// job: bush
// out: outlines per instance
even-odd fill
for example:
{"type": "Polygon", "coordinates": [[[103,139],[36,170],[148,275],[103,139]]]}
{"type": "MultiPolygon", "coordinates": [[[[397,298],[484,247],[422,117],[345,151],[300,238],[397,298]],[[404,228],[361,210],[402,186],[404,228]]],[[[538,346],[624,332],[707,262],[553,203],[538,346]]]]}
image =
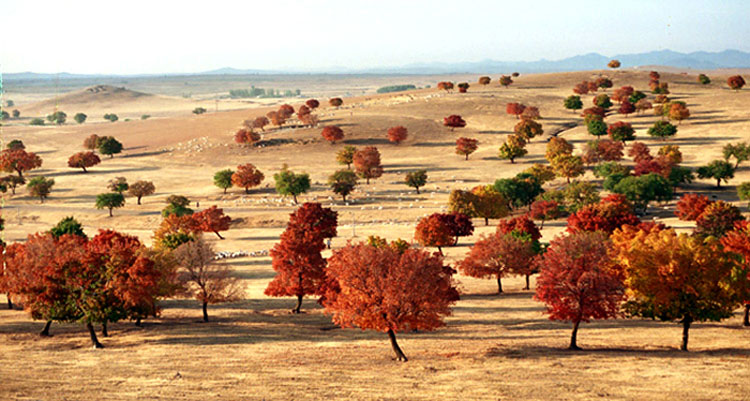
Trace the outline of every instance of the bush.
{"type": "Polygon", "coordinates": [[[29,123],[29,125],[36,126],[41,126],[45,125],[45,121],[43,119],[39,118],[33,118],[29,123]]]}
{"type": "Polygon", "coordinates": [[[405,85],[397,85],[385,86],[380,88],[375,92],[380,93],[388,93],[397,92],[416,89],[416,85],[407,84],[403,84],[405,85]]]}
{"type": "Polygon", "coordinates": [[[111,122],[115,122],[118,121],[119,117],[115,114],[106,113],[103,117],[106,121],[107,120],[111,122]]]}
{"type": "Polygon", "coordinates": [[[73,116],[74,120],[79,124],[81,124],[85,122],[87,118],[87,115],[83,113],[78,113],[73,116]]]}
{"type": "Polygon", "coordinates": [[[145,120],[151,117],[151,116],[147,114],[143,114],[140,118],[142,119],[140,120],[145,120]]]}
{"type": "Polygon", "coordinates": [[[203,114],[207,111],[205,108],[201,107],[197,107],[191,112],[194,114],[198,115],[203,114]]]}

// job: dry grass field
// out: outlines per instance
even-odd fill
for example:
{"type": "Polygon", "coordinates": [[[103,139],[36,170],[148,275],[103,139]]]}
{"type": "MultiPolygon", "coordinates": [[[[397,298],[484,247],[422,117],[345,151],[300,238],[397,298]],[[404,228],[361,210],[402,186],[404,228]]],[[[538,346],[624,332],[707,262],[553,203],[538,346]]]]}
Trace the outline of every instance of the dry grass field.
{"type": "MultiPolygon", "coordinates": [[[[290,315],[293,299],[265,297],[263,290],[274,275],[269,257],[245,257],[227,261],[248,286],[244,301],[208,307],[212,322],[200,324],[200,303],[191,299],[166,300],[161,318],[145,320],[141,329],[126,321],[112,325],[103,350],[92,349],[83,325],[53,325],[51,339],[37,336],[44,322],[32,321],[24,311],[0,309],[0,399],[39,400],[182,400],[205,399],[258,400],[332,399],[385,400],[750,400],[750,329],[741,327],[741,315],[718,323],[696,323],[690,333],[691,352],[679,352],[680,325],[631,318],[583,324],[578,339],[583,352],[566,351],[571,325],[549,321],[520,278],[506,279],[505,294],[497,296],[495,281],[456,276],[462,293],[444,327],[433,332],[399,333],[400,345],[411,361],[395,362],[385,333],[336,328],[313,299],[305,299],[303,315],[290,315]]],[[[228,104],[199,116],[190,113],[196,101],[165,95],[124,96],[107,104],[80,91],[57,100],[70,119],[66,125],[38,127],[12,123],[2,127],[2,140],[20,139],[44,159],[43,167],[29,173],[55,178],[52,194],[42,205],[21,188],[16,196],[4,195],[5,242],[22,241],[28,234],[48,229],[64,216],[74,215],[91,235],[99,228],[113,228],[136,236],[149,245],[168,194],[186,195],[202,209],[216,204],[235,220],[223,240],[206,236],[220,251],[268,250],[278,239],[294,206],[274,193],[272,176],[286,164],[292,171],[310,173],[313,186],[299,201],[318,201],[339,212],[339,236],[333,240],[333,248],[374,235],[411,240],[418,218],[445,209],[449,192],[510,177],[536,163],[544,163],[545,138],[535,138],[527,147],[529,154],[512,164],[497,157],[497,151],[517,121],[505,113],[505,103],[516,101],[539,107],[546,136],[557,132],[579,148],[591,138],[577,113],[565,110],[561,104],[575,83],[607,73],[618,87],[628,84],[646,92],[649,80],[647,71],[589,72],[523,75],[509,88],[475,85],[477,76],[440,78],[473,83],[466,95],[427,89],[383,95],[352,94],[338,110],[323,104],[318,111],[321,127],[266,129],[264,147],[244,147],[233,144],[233,134],[245,119],[263,115],[277,104],[228,104]],[[326,178],[337,169],[335,154],[343,145],[376,145],[386,172],[367,186],[363,181],[346,205],[327,188],[326,178]],[[141,207],[131,198],[111,216],[93,207],[96,194],[106,191],[106,181],[117,176],[154,181],[157,194],[144,198],[141,207]],[[67,157],[82,150],[83,139],[91,134],[116,136],[125,146],[124,152],[85,173],[67,167],[67,157]],[[235,187],[225,195],[211,183],[214,171],[250,162],[265,173],[266,180],[248,195],[235,187]],[[429,182],[419,196],[402,182],[405,172],[426,168],[429,182]],[[466,161],[453,151],[459,135],[479,139],[479,150],[466,161]],[[320,138],[322,125],[340,125],[347,137],[333,146],[320,138]],[[388,128],[399,124],[409,128],[409,138],[398,146],[384,138],[388,128]],[[460,113],[468,125],[453,132],[441,125],[444,116],[460,113]],[[104,111],[135,119],[113,123],[99,121],[104,111]],[[70,121],[77,111],[97,117],[81,126],[70,121]],[[152,120],[135,120],[141,114],[154,114],[152,120]]],[[[712,76],[714,83],[702,87],[691,74],[662,73],[662,81],[670,83],[671,98],[686,101],[692,114],[669,144],[680,145],[686,167],[697,167],[720,157],[723,144],[750,140],[750,91],[733,92],[724,85],[726,77],[712,76]]],[[[734,186],[750,180],[750,167],[742,165],[730,183],[717,192],[711,180],[697,180],[686,188],[739,204],[734,186]]],[[[638,138],[655,149],[663,143],[645,134],[657,117],[611,115],[606,121],[632,122],[638,138]]],[[[475,235],[444,251],[449,263],[461,259],[480,234],[494,232],[496,220],[486,226],[477,218],[475,235]]],[[[651,206],[644,219],[661,221],[682,231],[691,226],[673,217],[673,203],[651,206]]],[[[24,117],[51,114],[48,99],[18,105],[24,117]]],[[[564,219],[545,223],[542,241],[549,241],[566,228],[564,219]]],[[[337,93],[346,83],[336,82],[337,88],[318,86],[313,93],[337,93]]],[[[583,179],[597,181],[589,169],[583,179]]],[[[587,108],[591,96],[582,96],[587,108]]],[[[560,178],[551,187],[565,184],[560,178]]]]}

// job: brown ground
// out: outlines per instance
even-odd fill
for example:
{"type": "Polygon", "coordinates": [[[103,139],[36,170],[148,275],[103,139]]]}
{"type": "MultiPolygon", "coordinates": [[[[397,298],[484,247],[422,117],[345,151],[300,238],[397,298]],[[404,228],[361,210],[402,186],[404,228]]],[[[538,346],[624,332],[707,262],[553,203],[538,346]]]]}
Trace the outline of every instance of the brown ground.
{"type": "MultiPolygon", "coordinates": [[[[246,301],[209,307],[214,322],[199,324],[199,305],[193,300],[166,300],[162,318],[147,321],[141,330],[126,322],[113,325],[105,350],[92,351],[82,326],[53,324],[51,340],[35,336],[42,326],[20,311],[0,310],[0,394],[9,399],[204,399],[213,395],[225,399],[619,399],[630,400],[655,399],[735,400],[750,399],[750,330],[741,328],[739,316],[720,323],[696,324],[691,331],[691,353],[677,352],[681,329],[676,324],[636,320],[622,320],[584,324],[578,339],[585,352],[565,352],[570,325],[547,321],[542,308],[522,286],[521,278],[507,279],[506,294],[497,297],[494,282],[458,276],[463,295],[443,328],[431,333],[398,333],[410,363],[393,362],[386,336],[381,333],[335,329],[312,300],[306,300],[307,315],[288,315],[293,300],[268,298],[261,293],[273,275],[268,257],[247,257],[230,262],[247,284],[246,301]]],[[[262,107],[191,116],[189,107],[164,104],[164,117],[131,122],[70,124],[59,127],[3,126],[2,140],[18,138],[44,159],[43,168],[30,173],[56,178],[52,196],[42,205],[23,190],[5,200],[6,242],[22,240],[27,234],[47,229],[65,215],[75,215],[90,234],[106,226],[137,235],[147,244],[160,219],[158,214],[168,194],[184,194],[205,207],[217,204],[237,221],[222,241],[211,237],[219,250],[265,250],[275,243],[293,206],[273,193],[272,175],[284,165],[310,174],[315,186],[302,200],[317,200],[339,211],[340,226],[336,246],[374,234],[411,239],[417,218],[443,209],[449,191],[509,177],[543,159],[545,140],[536,138],[528,147],[530,154],[513,164],[497,159],[497,150],[517,120],[505,114],[505,103],[515,101],[540,107],[546,134],[582,119],[560,105],[575,82],[595,77],[599,71],[521,76],[510,89],[472,84],[468,94],[447,94],[428,89],[396,94],[346,98],[343,108],[318,110],[324,125],[337,124],[346,132],[345,144],[379,146],[386,173],[369,185],[362,184],[346,206],[325,187],[326,177],[339,168],[333,155],[343,144],[330,145],[319,137],[320,128],[268,130],[264,137],[269,147],[243,148],[230,143],[242,120],[266,113],[262,107]],[[95,194],[106,191],[106,182],[114,176],[153,180],[158,191],[137,207],[133,198],[111,218],[93,207],[95,194]],[[67,156],[81,150],[82,139],[93,133],[118,137],[127,150],[84,174],[66,167],[67,156]],[[266,173],[266,181],[249,195],[235,188],[225,195],[211,183],[214,171],[250,161],[266,173]],[[405,172],[427,168],[430,180],[420,196],[401,183],[405,172]],[[457,136],[478,137],[481,148],[466,161],[453,153],[457,136]],[[387,143],[384,132],[394,124],[408,127],[410,139],[398,146],[387,143]],[[468,122],[467,127],[452,133],[441,125],[442,117],[460,113],[468,122]]],[[[722,144],[748,140],[750,91],[733,92],[717,82],[700,87],[693,76],[663,74],[675,98],[687,101],[692,114],[669,143],[680,145],[687,166],[695,167],[720,157],[722,144]]],[[[745,165],[722,191],[714,191],[713,182],[698,180],[688,188],[737,202],[734,186],[750,179],[745,165]]],[[[656,117],[650,116],[608,117],[607,121],[627,120],[635,125],[639,139],[652,146],[652,153],[662,144],[644,134],[656,117]]],[[[628,84],[647,90],[647,72],[609,72],[617,87],[628,84]]],[[[476,235],[445,251],[450,262],[462,258],[479,234],[494,231],[477,220],[476,235]]],[[[690,225],[672,218],[673,203],[651,207],[648,216],[684,230],[690,225]]],[[[579,146],[590,138],[582,125],[560,134],[579,146]]],[[[548,241],[565,227],[562,220],[545,224],[543,240],[548,241]]],[[[156,110],[161,96],[146,97],[156,110]]],[[[81,110],[97,110],[98,104],[87,104],[81,110]]],[[[120,112],[114,103],[108,112],[120,112]]]]}

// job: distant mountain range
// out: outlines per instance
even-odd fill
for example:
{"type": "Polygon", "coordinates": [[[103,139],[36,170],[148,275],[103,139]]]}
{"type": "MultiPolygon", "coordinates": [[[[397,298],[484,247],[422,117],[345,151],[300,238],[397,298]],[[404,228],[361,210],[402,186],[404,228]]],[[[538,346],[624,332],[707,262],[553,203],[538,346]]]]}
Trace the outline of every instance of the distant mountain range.
{"type": "MultiPolygon", "coordinates": [[[[652,51],[652,52],[606,56],[596,53],[579,55],[559,60],[517,61],[508,61],[484,60],[476,62],[438,63],[414,63],[401,66],[355,69],[344,67],[334,67],[326,69],[302,70],[269,70],[225,68],[190,74],[143,74],[138,76],[218,75],[298,74],[413,74],[418,75],[460,73],[508,73],[516,71],[526,73],[555,72],[604,69],[610,59],[619,59],[623,68],[631,68],[641,66],[665,66],[701,70],[750,68],[750,53],[734,50],[727,50],[719,52],[702,52],[682,53],[669,50],[652,51]]],[[[76,79],[119,76],[100,74],[72,74],[68,73],[46,74],[24,72],[3,74],[3,79],[10,80],[76,79]]]]}

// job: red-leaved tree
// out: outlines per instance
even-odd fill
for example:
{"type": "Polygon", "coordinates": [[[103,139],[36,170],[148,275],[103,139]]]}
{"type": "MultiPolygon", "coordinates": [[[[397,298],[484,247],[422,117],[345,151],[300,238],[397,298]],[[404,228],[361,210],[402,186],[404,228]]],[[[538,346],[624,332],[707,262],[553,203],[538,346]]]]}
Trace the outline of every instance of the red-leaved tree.
{"type": "Polygon", "coordinates": [[[324,139],[328,141],[332,144],[335,144],[335,142],[344,138],[344,133],[342,129],[337,126],[325,126],[322,131],[321,134],[324,139]]]}
{"type": "Polygon", "coordinates": [[[231,178],[233,185],[245,188],[245,192],[249,194],[249,189],[258,185],[264,180],[264,174],[251,163],[237,166],[237,171],[232,174],[231,178]]]}
{"type": "Polygon", "coordinates": [[[506,113],[510,115],[514,115],[518,118],[520,118],[520,116],[523,112],[525,110],[526,106],[520,103],[516,103],[515,102],[511,103],[507,103],[506,106],[506,113]]]}
{"type": "Polygon", "coordinates": [[[27,171],[41,167],[42,163],[42,160],[39,156],[32,152],[27,152],[22,149],[5,149],[0,152],[0,169],[6,172],[18,172],[19,177],[23,178],[23,173],[27,171]]]}
{"type": "Polygon", "coordinates": [[[223,209],[219,208],[215,205],[214,205],[209,208],[195,213],[191,216],[194,221],[194,225],[195,229],[205,232],[213,232],[221,239],[225,239],[220,235],[219,231],[225,231],[229,229],[231,221],[231,217],[224,215],[223,209]]]}
{"type": "Polygon", "coordinates": [[[469,155],[477,150],[478,146],[478,140],[471,138],[461,137],[456,140],[456,154],[464,155],[466,160],[468,160],[469,155]]]}
{"type": "Polygon", "coordinates": [[[675,215],[681,220],[688,221],[695,221],[712,202],[707,196],[698,194],[685,194],[676,203],[675,215]]]}
{"type": "Polygon", "coordinates": [[[455,242],[455,230],[452,219],[445,218],[446,215],[435,213],[421,219],[416,226],[414,238],[420,245],[427,247],[437,247],[440,254],[442,255],[442,246],[452,246],[455,242]]]}
{"type": "Polygon", "coordinates": [[[356,151],[353,156],[352,160],[356,173],[361,177],[366,179],[368,185],[371,178],[377,178],[381,176],[383,172],[383,168],[381,165],[380,154],[376,147],[372,146],[368,146],[356,151]]]}
{"type": "Polygon", "coordinates": [[[471,249],[469,253],[459,264],[459,269],[465,274],[472,277],[482,278],[495,277],[498,285],[498,294],[503,294],[502,277],[514,274],[526,275],[531,271],[532,261],[536,254],[533,249],[531,242],[510,234],[504,234],[499,232],[488,236],[481,236],[471,249]]]}
{"type": "Polygon", "coordinates": [[[746,83],[742,76],[738,75],[734,75],[736,76],[730,76],[727,80],[727,82],[730,88],[736,91],[739,91],[746,83]]]}
{"type": "Polygon", "coordinates": [[[392,127],[387,131],[387,138],[391,143],[399,144],[403,141],[407,139],[408,135],[408,131],[406,127],[400,126],[392,127]]]}
{"type": "Polygon", "coordinates": [[[450,127],[452,132],[456,128],[462,128],[466,126],[466,122],[463,120],[461,116],[457,115],[451,115],[449,116],[444,118],[444,126],[450,127]]]}
{"type": "Polygon", "coordinates": [[[303,297],[307,295],[323,295],[326,288],[325,275],[326,262],[320,252],[325,248],[324,239],[336,237],[337,213],[329,208],[322,207],[319,203],[305,203],[291,214],[286,230],[281,234],[280,241],[271,249],[272,265],[277,274],[264,291],[267,296],[296,296],[298,301],[292,313],[300,313],[303,297]]]}
{"type": "Polygon", "coordinates": [[[239,129],[235,134],[234,139],[236,143],[241,144],[252,144],[261,140],[261,135],[249,129],[239,129]]]}
{"type": "Polygon", "coordinates": [[[563,216],[563,208],[559,203],[553,200],[537,200],[531,204],[531,210],[529,211],[529,215],[532,219],[541,220],[541,223],[539,229],[543,229],[544,223],[547,220],[553,220],[563,216]]]}
{"type": "Polygon", "coordinates": [[[68,160],[68,166],[72,168],[82,168],[83,172],[86,173],[88,168],[99,164],[102,160],[93,152],[89,151],[87,152],[79,152],[70,156],[68,160]]]}
{"type": "Polygon", "coordinates": [[[568,218],[567,232],[574,233],[581,231],[601,231],[610,234],[616,229],[624,225],[630,225],[637,226],[641,221],[633,212],[633,204],[620,194],[611,194],[603,199],[598,203],[585,206],[568,218]]]}
{"type": "Polygon", "coordinates": [[[579,232],[566,236],[561,236],[554,239],[540,261],[540,274],[537,280],[537,289],[535,298],[545,303],[550,319],[571,322],[573,326],[569,349],[574,350],[580,349],[577,344],[577,334],[580,323],[596,319],[606,319],[618,317],[621,304],[625,296],[624,271],[610,256],[611,244],[606,234],[599,232],[579,232]]]}
{"type": "Polygon", "coordinates": [[[323,302],[326,312],[332,314],[333,321],[342,327],[355,327],[380,331],[388,334],[393,350],[398,360],[408,361],[397,342],[395,333],[406,330],[430,331],[444,325],[443,317],[451,314],[450,306],[459,299],[452,276],[456,271],[445,265],[442,256],[417,249],[407,249],[402,252],[387,246],[377,247],[361,243],[354,245],[350,244],[334,252],[328,263],[327,276],[335,290],[328,291],[323,302]]]}

